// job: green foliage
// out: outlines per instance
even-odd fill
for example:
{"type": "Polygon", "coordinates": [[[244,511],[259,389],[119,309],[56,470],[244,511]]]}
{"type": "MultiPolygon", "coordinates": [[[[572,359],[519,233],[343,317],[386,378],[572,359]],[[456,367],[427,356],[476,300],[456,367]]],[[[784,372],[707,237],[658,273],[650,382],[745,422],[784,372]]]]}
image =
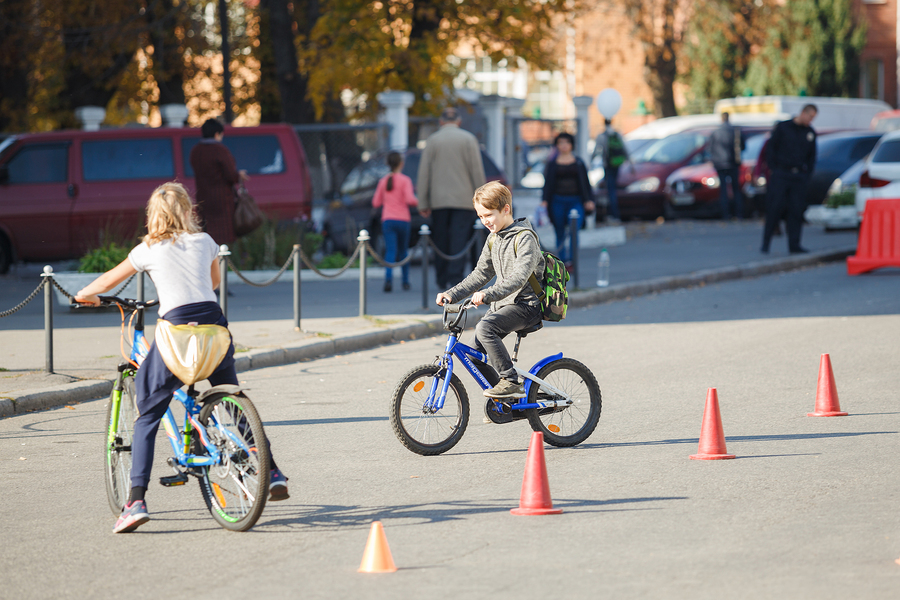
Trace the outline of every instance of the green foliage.
{"type": "Polygon", "coordinates": [[[851,206],[855,205],[855,191],[851,190],[844,191],[828,196],[825,201],[825,206],[829,208],[836,208],[842,206],[851,206]]]}
{"type": "Polygon", "coordinates": [[[298,225],[291,222],[281,222],[267,218],[260,227],[248,235],[238,239],[230,247],[232,261],[242,270],[280,269],[290,255],[295,244],[300,243],[306,256],[312,256],[322,244],[323,235],[305,231],[305,225],[298,225]]]}
{"type": "Polygon", "coordinates": [[[100,273],[105,272],[113,268],[126,259],[131,247],[122,245],[114,241],[107,241],[100,247],[92,250],[86,253],[80,260],[78,268],[78,272],[87,273],[100,273]]]}

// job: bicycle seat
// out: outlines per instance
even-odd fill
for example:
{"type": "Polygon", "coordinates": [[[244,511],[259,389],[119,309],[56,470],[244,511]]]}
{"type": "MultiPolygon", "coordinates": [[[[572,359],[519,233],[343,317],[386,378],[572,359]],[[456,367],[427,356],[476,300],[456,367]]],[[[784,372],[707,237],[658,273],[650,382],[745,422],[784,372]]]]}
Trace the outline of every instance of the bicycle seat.
{"type": "Polygon", "coordinates": [[[543,327],[543,321],[539,320],[536,324],[516,331],[517,337],[523,338],[527,336],[528,334],[533,333],[539,330],[543,327]]]}

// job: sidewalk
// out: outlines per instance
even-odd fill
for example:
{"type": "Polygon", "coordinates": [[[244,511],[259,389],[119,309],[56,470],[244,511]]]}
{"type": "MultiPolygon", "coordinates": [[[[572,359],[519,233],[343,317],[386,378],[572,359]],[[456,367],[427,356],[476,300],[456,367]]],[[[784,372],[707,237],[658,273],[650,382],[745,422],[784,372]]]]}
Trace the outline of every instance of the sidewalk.
{"type": "MultiPolygon", "coordinates": [[[[666,290],[795,269],[841,259],[855,251],[856,232],[825,233],[820,227],[805,226],[803,242],[811,254],[787,255],[785,237],[775,237],[770,255],[759,254],[762,223],[758,220],[741,222],[691,221],[626,223],[626,242],[620,246],[603,239],[602,229],[586,230],[580,241],[578,289],[570,281],[570,306],[579,307],[666,290]],[[610,288],[594,288],[599,244],[608,245],[611,256],[610,288]]],[[[436,292],[432,271],[423,308],[422,272],[418,266],[411,267],[412,290],[382,293],[383,268],[368,268],[367,315],[360,318],[358,270],[336,280],[327,280],[304,273],[301,290],[301,331],[293,330],[292,275],[287,272],[277,283],[265,288],[231,284],[227,314],[237,349],[236,359],[239,372],[360,350],[384,344],[434,335],[441,332],[441,310],[432,303],[436,292]]],[[[108,396],[119,355],[120,331],[118,310],[75,310],[55,305],[53,334],[54,374],[44,373],[45,353],[42,294],[16,314],[0,320],[0,417],[108,396]]],[[[26,298],[40,282],[41,264],[19,266],[0,278],[0,311],[10,309],[26,298]]],[[[552,248],[553,234],[542,231],[544,247],[552,248]]],[[[147,335],[151,337],[156,314],[147,315],[147,335]]],[[[531,214],[521,207],[517,207],[518,214],[531,214]]],[[[66,265],[53,265],[55,270],[64,270],[66,265]]]]}

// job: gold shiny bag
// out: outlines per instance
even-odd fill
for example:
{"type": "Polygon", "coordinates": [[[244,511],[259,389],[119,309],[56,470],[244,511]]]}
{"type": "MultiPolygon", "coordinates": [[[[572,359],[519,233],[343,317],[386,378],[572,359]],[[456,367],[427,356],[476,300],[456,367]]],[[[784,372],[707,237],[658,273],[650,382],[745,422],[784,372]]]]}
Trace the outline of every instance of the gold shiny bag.
{"type": "Polygon", "coordinates": [[[228,329],[219,325],[208,324],[200,325],[194,324],[174,325],[164,320],[158,320],[155,331],[155,344],[167,368],[180,380],[187,385],[206,379],[213,373],[227,353],[231,343],[231,337],[228,329]]]}

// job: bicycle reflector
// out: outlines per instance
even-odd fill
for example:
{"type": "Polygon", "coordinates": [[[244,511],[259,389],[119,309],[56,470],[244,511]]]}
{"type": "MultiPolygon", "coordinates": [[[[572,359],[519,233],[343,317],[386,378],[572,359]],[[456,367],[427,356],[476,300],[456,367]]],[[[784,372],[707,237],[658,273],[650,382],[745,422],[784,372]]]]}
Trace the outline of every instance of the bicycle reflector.
{"type": "Polygon", "coordinates": [[[547,427],[548,430],[554,433],[559,433],[560,429],[558,425],[553,424],[549,424],[547,427]]]}
{"type": "Polygon", "coordinates": [[[417,392],[421,391],[424,387],[425,384],[424,381],[418,381],[414,386],[414,391],[417,392]]]}

